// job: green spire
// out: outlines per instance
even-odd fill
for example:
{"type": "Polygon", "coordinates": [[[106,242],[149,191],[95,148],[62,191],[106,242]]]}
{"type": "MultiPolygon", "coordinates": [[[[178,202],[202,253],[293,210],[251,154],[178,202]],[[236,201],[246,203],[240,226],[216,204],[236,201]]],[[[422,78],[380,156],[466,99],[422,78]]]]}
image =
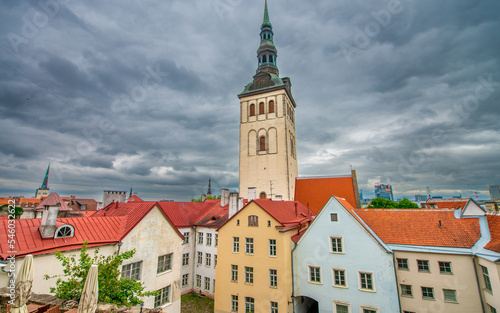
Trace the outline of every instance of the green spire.
{"type": "Polygon", "coordinates": [[[278,75],[278,70],[276,62],[277,54],[277,50],[274,44],[273,39],[274,35],[270,21],[267,3],[267,0],[265,2],[264,16],[263,21],[261,26],[261,30],[260,34],[261,42],[257,51],[258,65],[257,72],[264,72],[273,74],[278,75]]]}
{"type": "Polygon", "coordinates": [[[50,163],[49,163],[46,173],[44,177],[44,179],[40,188],[38,189],[45,190],[49,190],[48,185],[48,180],[50,165],[50,163]]]}
{"type": "Polygon", "coordinates": [[[265,2],[265,8],[264,12],[263,25],[266,24],[271,25],[269,17],[267,4],[267,0],[265,2]]]}

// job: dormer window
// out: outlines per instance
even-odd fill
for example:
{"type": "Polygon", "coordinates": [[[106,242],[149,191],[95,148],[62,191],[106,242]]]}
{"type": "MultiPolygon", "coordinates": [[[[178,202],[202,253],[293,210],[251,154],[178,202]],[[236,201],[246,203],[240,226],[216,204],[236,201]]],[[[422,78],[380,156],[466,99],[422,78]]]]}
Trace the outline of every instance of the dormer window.
{"type": "Polygon", "coordinates": [[[55,238],[59,238],[72,237],[74,236],[74,229],[72,226],[68,225],[63,225],[56,230],[55,234],[55,238]]]}

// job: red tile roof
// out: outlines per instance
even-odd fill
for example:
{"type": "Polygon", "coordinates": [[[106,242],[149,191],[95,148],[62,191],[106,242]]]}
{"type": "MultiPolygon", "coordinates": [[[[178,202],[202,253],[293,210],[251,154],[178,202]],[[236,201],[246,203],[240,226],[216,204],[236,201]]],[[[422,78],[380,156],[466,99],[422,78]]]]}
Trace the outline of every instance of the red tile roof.
{"type": "Polygon", "coordinates": [[[44,206],[49,206],[60,205],[59,210],[60,211],[68,211],[72,210],[67,205],[61,198],[57,193],[54,192],[49,194],[35,209],[40,210],[44,208],[44,206]]]}
{"type": "Polygon", "coordinates": [[[500,215],[487,215],[487,217],[489,228],[491,238],[489,242],[484,248],[490,250],[500,253],[500,215]]]}
{"type": "Polygon", "coordinates": [[[460,207],[462,210],[466,206],[469,200],[469,198],[462,198],[458,199],[427,199],[427,201],[421,204],[425,208],[430,209],[434,208],[441,209],[457,209],[460,207]],[[435,207],[433,207],[433,203],[435,207]]]}
{"type": "Polygon", "coordinates": [[[471,248],[481,236],[479,223],[478,219],[455,219],[453,210],[395,209],[353,209],[365,222],[386,244],[392,244],[447,247],[471,248]],[[438,225],[441,221],[441,227],[438,225]]]}
{"type": "Polygon", "coordinates": [[[143,200],[137,196],[135,195],[132,196],[127,199],[127,202],[144,202],[144,200],[143,200]]]}
{"type": "Polygon", "coordinates": [[[177,228],[189,227],[194,226],[219,227],[226,222],[228,214],[228,204],[224,207],[220,207],[220,199],[210,199],[203,202],[159,202],[159,205],[164,212],[170,219],[177,228]]]}
{"type": "MultiPolygon", "coordinates": [[[[97,211],[92,215],[93,217],[106,216],[122,216],[126,217],[125,231],[122,236],[122,238],[126,236],[155,206],[161,207],[158,202],[151,202],[129,203],[112,202],[105,208],[101,210],[97,211]]],[[[165,214],[165,216],[171,225],[175,227],[175,225],[167,214],[163,210],[159,210],[165,214]]],[[[177,233],[182,237],[182,233],[181,235],[176,228],[177,233]]]]}
{"type": "Polygon", "coordinates": [[[41,254],[52,253],[56,250],[62,251],[78,249],[88,240],[88,247],[111,244],[119,242],[125,227],[126,218],[117,216],[115,217],[70,218],[58,218],[56,225],[71,224],[75,229],[75,233],[74,237],[57,238],[49,238],[43,239],[40,234],[39,227],[42,219],[21,219],[15,220],[15,249],[10,249],[8,242],[8,229],[9,220],[0,219],[0,257],[3,259],[13,254],[17,257],[21,257],[30,254],[36,255],[41,254]],[[17,252],[11,253],[12,250],[17,252]]]}
{"type": "Polygon", "coordinates": [[[295,195],[295,200],[299,201],[310,208],[313,212],[318,213],[323,207],[332,195],[346,199],[352,206],[356,208],[356,194],[352,175],[344,177],[336,177],[314,178],[296,178],[295,195]]]}
{"type": "Polygon", "coordinates": [[[273,201],[269,199],[258,199],[251,201],[256,203],[260,207],[264,210],[275,219],[283,226],[288,226],[295,225],[299,223],[303,223],[311,220],[316,215],[313,211],[308,209],[305,205],[297,201],[273,201]]]}
{"type": "Polygon", "coordinates": [[[78,211],[82,210],[82,206],[86,206],[84,210],[89,211],[96,211],[97,209],[97,201],[93,199],[70,199],[68,206],[75,211],[78,211]]]}

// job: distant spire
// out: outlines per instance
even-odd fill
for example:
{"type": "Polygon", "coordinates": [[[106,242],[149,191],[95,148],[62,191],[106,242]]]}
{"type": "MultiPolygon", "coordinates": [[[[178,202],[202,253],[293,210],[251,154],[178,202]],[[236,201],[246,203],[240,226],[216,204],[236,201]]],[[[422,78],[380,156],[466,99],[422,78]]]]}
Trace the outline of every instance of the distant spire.
{"type": "Polygon", "coordinates": [[[41,187],[38,189],[43,190],[49,190],[48,185],[48,179],[49,175],[50,163],[49,164],[47,170],[42,183],[41,187]]]}
{"type": "Polygon", "coordinates": [[[209,178],[208,188],[207,192],[207,196],[211,196],[212,192],[211,194],[211,179],[209,178]]]}
{"type": "Polygon", "coordinates": [[[268,13],[267,0],[265,2],[265,6],[264,15],[263,24],[268,24],[266,23],[270,24],[269,14],[268,13]]]}
{"type": "Polygon", "coordinates": [[[267,0],[266,0],[265,5],[263,21],[260,28],[261,30],[260,34],[261,42],[257,51],[258,65],[257,72],[261,72],[270,73],[277,75],[279,75],[276,61],[277,55],[277,50],[274,44],[274,33],[272,29],[272,25],[270,21],[267,3],[267,0]]]}
{"type": "Polygon", "coordinates": [[[129,194],[129,198],[132,197],[133,193],[133,186],[132,184],[130,190],[129,194]]]}

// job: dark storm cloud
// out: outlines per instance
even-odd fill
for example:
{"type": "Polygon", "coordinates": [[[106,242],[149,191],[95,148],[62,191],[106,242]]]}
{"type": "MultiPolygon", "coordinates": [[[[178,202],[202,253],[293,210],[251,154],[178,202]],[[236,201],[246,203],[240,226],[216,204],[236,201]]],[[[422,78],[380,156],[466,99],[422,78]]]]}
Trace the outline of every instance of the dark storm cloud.
{"type": "MultiPolygon", "coordinates": [[[[47,163],[51,163],[51,189],[60,193],[94,197],[100,201],[103,189],[129,190],[131,184],[145,199],[167,199],[188,200],[206,191],[209,176],[214,187],[238,188],[239,102],[237,96],[254,75],[263,3],[229,1],[222,6],[216,1],[159,1],[143,5],[132,1],[82,2],[71,1],[47,11],[42,2],[5,1],[0,12],[0,116],[3,134],[0,139],[0,191],[30,195],[41,182],[47,163]],[[33,20],[45,13],[48,20],[33,20]]],[[[371,196],[374,182],[393,183],[397,197],[423,192],[428,185],[436,194],[455,195],[477,191],[486,199],[487,184],[499,183],[500,68],[499,63],[500,37],[495,35],[500,26],[498,15],[500,3],[493,1],[411,1],[407,0],[347,1],[318,1],[313,5],[306,1],[293,0],[286,2],[269,2],[281,75],[291,77],[297,107],[296,120],[300,175],[348,174],[351,164],[357,170],[359,185],[366,196],[371,196]]]]}

